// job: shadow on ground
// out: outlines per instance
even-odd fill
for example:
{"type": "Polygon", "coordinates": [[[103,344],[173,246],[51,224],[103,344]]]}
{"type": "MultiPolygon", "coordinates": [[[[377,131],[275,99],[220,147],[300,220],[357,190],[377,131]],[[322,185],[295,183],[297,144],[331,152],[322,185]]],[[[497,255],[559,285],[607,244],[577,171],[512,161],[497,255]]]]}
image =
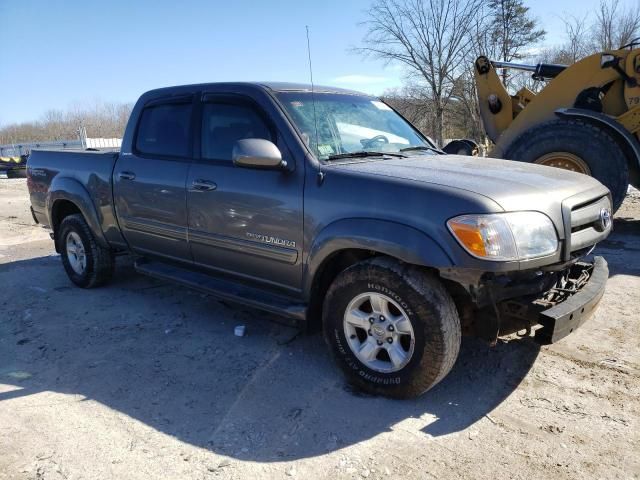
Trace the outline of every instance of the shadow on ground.
{"type": "Polygon", "coordinates": [[[230,456],[262,462],[317,456],[374,437],[413,417],[420,421],[403,426],[434,437],[460,431],[481,419],[511,394],[529,371],[540,349],[530,339],[501,343],[491,350],[484,342],[465,339],[459,360],[450,375],[430,392],[417,400],[399,401],[362,396],[350,389],[330,359],[320,335],[297,335],[293,328],[270,322],[265,314],[226,305],[192,291],[136,275],[128,264],[119,268],[116,280],[109,287],[87,291],[70,287],[57,257],[44,257],[0,266],[0,285],[10,285],[0,295],[0,304],[9,317],[0,323],[0,337],[7,348],[0,349],[0,383],[15,384],[20,389],[0,394],[0,402],[48,391],[82,395],[186,442],[230,456]],[[233,327],[240,322],[248,326],[249,336],[242,338],[233,337],[233,327]],[[6,375],[12,371],[25,371],[33,376],[19,382],[6,375]]]}
{"type": "Polygon", "coordinates": [[[609,265],[610,276],[621,274],[626,275],[640,276],[640,220],[632,218],[625,218],[615,217],[614,224],[613,234],[607,239],[599,243],[595,250],[594,254],[604,256],[609,265]],[[631,257],[632,261],[628,261],[631,257]]]}

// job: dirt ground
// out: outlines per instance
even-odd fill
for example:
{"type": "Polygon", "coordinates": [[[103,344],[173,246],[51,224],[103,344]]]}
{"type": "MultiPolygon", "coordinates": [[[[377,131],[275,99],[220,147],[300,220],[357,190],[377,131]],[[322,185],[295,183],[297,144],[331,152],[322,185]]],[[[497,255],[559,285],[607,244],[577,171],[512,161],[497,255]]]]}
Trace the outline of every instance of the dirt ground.
{"type": "Polygon", "coordinates": [[[478,341],[465,338],[460,358],[450,375],[429,393],[414,401],[396,401],[359,395],[350,390],[329,357],[320,335],[296,335],[296,330],[274,322],[269,315],[226,304],[187,289],[137,275],[126,258],[119,262],[115,281],[105,288],[86,291],[70,285],[46,231],[32,224],[24,179],[0,179],[0,479],[254,478],[360,478],[531,479],[640,478],[640,193],[632,193],[616,216],[615,233],[596,250],[610,262],[610,281],[598,312],[585,326],[556,345],[540,348],[530,339],[506,338],[493,349],[478,341]],[[233,331],[237,324],[247,325],[247,337],[235,337],[233,331]]]}

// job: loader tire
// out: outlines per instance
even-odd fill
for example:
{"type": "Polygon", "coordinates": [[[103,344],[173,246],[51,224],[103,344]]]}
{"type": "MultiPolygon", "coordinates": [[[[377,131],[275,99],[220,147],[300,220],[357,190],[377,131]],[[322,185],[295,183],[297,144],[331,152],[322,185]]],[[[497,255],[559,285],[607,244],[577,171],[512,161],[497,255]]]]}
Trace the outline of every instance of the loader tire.
{"type": "Polygon", "coordinates": [[[611,192],[614,211],[620,207],[627,192],[629,181],[629,173],[627,159],[623,148],[609,133],[593,124],[577,120],[566,120],[562,119],[545,123],[524,132],[506,149],[505,158],[513,160],[535,163],[567,169],[590,175],[606,186],[611,192]]]}

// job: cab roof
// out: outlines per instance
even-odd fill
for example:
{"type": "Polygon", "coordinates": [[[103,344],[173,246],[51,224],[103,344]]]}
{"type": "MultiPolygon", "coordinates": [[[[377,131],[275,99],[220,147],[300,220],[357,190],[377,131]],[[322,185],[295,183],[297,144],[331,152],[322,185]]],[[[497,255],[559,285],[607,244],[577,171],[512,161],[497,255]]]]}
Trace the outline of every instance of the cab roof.
{"type": "MultiPolygon", "coordinates": [[[[304,83],[276,82],[254,82],[257,84],[277,92],[297,91],[308,92],[312,91],[311,85],[304,83]]],[[[313,92],[324,93],[339,93],[356,95],[371,96],[358,91],[329,86],[313,85],[313,92]]]]}
{"type": "MultiPolygon", "coordinates": [[[[147,98],[165,94],[185,93],[190,91],[199,90],[205,90],[208,88],[219,88],[224,87],[232,89],[239,87],[249,87],[258,88],[275,92],[312,92],[311,85],[304,83],[274,82],[257,82],[218,82],[164,87],[148,91],[143,96],[147,98]]],[[[349,95],[356,95],[370,97],[374,96],[357,91],[330,86],[314,85],[313,92],[318,93],[335,93],[349,95]]]]}

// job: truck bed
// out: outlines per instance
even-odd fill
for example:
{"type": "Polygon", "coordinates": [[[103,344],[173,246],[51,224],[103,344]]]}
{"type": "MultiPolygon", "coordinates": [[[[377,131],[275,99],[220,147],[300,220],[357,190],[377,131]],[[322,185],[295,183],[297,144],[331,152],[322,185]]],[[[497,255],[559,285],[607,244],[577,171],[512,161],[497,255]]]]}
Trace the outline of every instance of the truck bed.
{"type": "Polygon", "coordinates": [[[27,165],[29,177],[32,207],[37,221],[47,226],[51,223],[48,217],[46,203],[47,193],[56,190],[57,177],[64,178],[64,182],[68,184],[75,181],[86,189],[98,212],[112,209],[112,199],[111,186],[113,169],[118,156],[118,152],[108,151],[84,151],[80,152],[61,150],[33,150],[30,155],[27,165]]]}

